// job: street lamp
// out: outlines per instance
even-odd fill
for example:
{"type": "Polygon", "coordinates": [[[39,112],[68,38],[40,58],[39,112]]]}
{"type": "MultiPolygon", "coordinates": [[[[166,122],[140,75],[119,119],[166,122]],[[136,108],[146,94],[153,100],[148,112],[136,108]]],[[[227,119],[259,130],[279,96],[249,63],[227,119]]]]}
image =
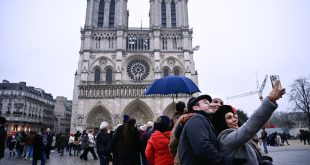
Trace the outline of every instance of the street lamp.
{"type": "Polygon", "coordinates": [[[200,48],[199,44],[198,46],[197,44],[193,49],[193,51],[198,51],[200,48]]]}

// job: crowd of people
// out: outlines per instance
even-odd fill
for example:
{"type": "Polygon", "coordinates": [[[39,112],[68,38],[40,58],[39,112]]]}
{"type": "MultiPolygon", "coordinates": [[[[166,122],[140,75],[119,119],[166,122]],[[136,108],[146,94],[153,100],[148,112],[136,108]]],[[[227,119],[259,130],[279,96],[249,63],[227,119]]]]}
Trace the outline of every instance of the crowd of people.
{"type": "MultiPolygon", "coordinates": [[[[153,121],[148,121],[145,125],[137,126],[136,120],[127,115],[123,115],[123,123],[114,130],[111,129],[111,123],[104,121],[99,126],[99,132],[95,136],[93,131],[87,131],[72,133],[68,136],[62,133],[54,135],[46,128],[42,128],[41,133],[30,132],[28,136],[25,132],[21,132],[7,139],[7,146],[10,151],[10,156],[23,156],[27,159],[32,157],[34,165],[39,159],[43,165],[49,157],[50,151],[56,150],[62,157],[66,150],[69,156],[79,156],[82,162],[88,160],[88,151],[92,154],[93,159],[99,159],[101,165],[107,165],[110,161],[114,165],[168,165],[179,164],[188,165],[221,164],[237,164],[256,165],[264,163],[268,164],[272,164],[272,159],[265,154],[269,151],[261,152],[254,137],[256,134],[264,125],[278,106],[276,102],[285,93],[285,89],[274,88],[248,120],[246,123],[241,123],[238,119],[237,112],[235,108],[229,105],[225,105],[221,99],[215,98],[212,99],[210,95],[202,95],[189,99],[188,103],[180,102],[176,103],[175,107],[176,111],[172,118],[164,115],[156,116],[153,121]]],[[[268,138],[263,129],[261,138],[264,143],[268,138]]]]}
{"type": "Polygon", "coordinates": [[[300,141],[304,143],[305,146],[308,142],[308,145],[310,145],[310,132],[307,130],[300,130],[299,137],[300,141]]]}

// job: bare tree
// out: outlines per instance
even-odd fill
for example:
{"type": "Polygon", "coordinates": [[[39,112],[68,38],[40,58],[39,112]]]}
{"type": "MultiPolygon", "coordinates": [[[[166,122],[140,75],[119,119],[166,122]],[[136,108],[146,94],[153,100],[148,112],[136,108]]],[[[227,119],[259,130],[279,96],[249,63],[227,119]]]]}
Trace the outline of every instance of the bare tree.
{"type": "Polygon", "coordinates": [[[306,77],[302,77],[304,78],[299,78],[295,80],[293,84],[291,85],[291,89],[289,95],[289,100],[294,103],[294,110],[298,110],[304,112],[306,115],[308,119],[308,125],[310,130],[310,84],[306,77]]]}

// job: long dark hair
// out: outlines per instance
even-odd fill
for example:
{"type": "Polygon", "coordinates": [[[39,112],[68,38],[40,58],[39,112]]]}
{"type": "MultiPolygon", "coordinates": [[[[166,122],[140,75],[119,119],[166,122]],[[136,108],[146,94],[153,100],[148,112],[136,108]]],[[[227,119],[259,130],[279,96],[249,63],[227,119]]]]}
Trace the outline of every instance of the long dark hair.
{"type": "Polygon", "coordinates": [[[134,118],[130,118],[132,119],[129,119],[125,125],[123,133],[124,141],[123,140],[124,144],[128,144],[129,145],[133,143],[133,139],[135,134],[135,128],[136,120],[134,118]]]}

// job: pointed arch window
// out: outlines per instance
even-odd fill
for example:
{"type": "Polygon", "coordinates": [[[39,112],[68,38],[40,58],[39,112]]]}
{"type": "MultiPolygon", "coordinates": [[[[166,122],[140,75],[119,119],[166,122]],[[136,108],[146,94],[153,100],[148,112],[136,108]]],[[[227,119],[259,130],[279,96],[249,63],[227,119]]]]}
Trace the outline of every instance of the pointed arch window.
{"type": "Polygon", "coordinates": [[[177,68],[174,69],[174,74],[175,76],[179,76],[180,74],[180,70],[177,68]]]}
{"type": "Polygon", "coordinates": [[[176,6],[174,1],[172,1],[171,4],[171,23],[172,27],[176,27],[176,6]]]}
{"type": "Polygon", "coordinates": [[[163,0],[161,4],[161,15],[162,27],[166,27],[166,4],[165,0],[163,0]]]}
{"type": "Polygon", "coordinates": [[[163,73],[164,78],[165,77],[169,76],[169,69],[168,68],[164,68],[163,73]]]}
{"type": "Polygon", "coordinates": [[[111,84],[112,82],[112,69],[108,68],[106,71],[106,82],[107,84],[111,84]]]}
{"type": "Polygon", "coordinates": [[[115,12],[115,0],[111,0],[110,4],[109,17],[109,27],[114,27],[115,12]]]}
{"type": "Polygon", "coordinates": [[[98,17],[98,21],[97,26],[99,27],[103,27],[104,17],[104,4],[105,6],[104,0],[100,0],[99,6],[98,17]]]}
{"type": "Polygon", "coordinates": [[[95,72],[95,80],[94,78],[95,83],[99,83],[100,81],[100,69],[96,69],[95,72]]]}

